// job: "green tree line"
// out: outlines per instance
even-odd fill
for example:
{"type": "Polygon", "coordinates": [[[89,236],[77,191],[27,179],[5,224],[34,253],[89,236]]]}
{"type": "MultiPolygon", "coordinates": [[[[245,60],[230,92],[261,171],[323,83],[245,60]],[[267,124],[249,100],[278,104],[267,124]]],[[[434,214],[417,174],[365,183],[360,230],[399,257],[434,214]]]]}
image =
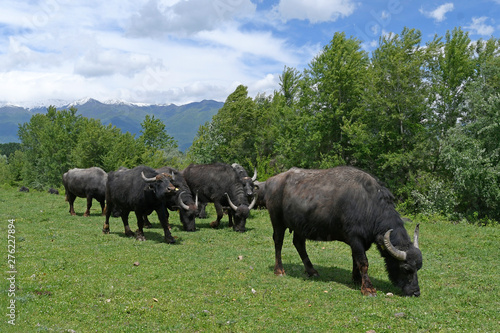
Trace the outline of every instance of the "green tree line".
{"type": "Polygon", "coordinates": [[[115,170],[122,166],[131,168],[141,164],[157,167],[168,165],[178,168],[185,157],[178,150],[177,142],[168,134],[162,121],[152,116],[147,115],[141,124],[142,130],[137,138],[128,132],[124,133],[118,128],[112,125],[105,126],[98,120],[77,115],[77,109],[73,107],[67,110],[57,110],[54,106],[50,106],[45,114],[40,113],[32,116],[29,122],[20,125],[18,132],[21,144],[3,144],[0,160],[0,183],[16,184],[21,183],[31,188],[42,189],[61,186],[63,173],[74,167],[85,168],[96,166],[103,168],[107,172],[115,170]]]}
{"type": "Polygon", "coordinates": [[[249,97],[247,87],[240,85],[227,99],[224,105],[213,119],[200,127],[188,154],[190,159],[199,163],[223,162],[230,163],[237,162],[250,170],[257,166],[260,180],[293,167],[324,168],[347,164],[361,168],[377,176],[393,191],[401,207],[409,212],[437,213],[456,218],[466,218],[485,221],[492,219],[500,220],[500,43],[498,39],[472,41],[466,32],[458,28],[447,32],[444,37],[437,36],[422,46],[421,31],[406,28],[399,34],[391,34],[380,38],[378,46],[370,55],[362,49],[361,41],[353,37],[347,38],[344,33],[335,33],[333,38],[302,72],[294,68],[285,67],[280,77],[279,89],[271,95],[260,94],[253,98],[249,97]]]}

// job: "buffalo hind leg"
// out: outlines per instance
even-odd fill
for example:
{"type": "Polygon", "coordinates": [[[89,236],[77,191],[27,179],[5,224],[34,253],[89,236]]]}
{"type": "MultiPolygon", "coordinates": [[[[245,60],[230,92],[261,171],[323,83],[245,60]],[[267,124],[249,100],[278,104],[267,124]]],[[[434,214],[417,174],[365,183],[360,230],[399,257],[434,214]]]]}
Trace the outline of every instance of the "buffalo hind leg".
{"type": "Polygon", "coordinates": [[[282,263],[281,254],[284,237],[285,231],[285,229],[273,226],[273,238],[275,246],[275,261],[274,274],[280,276],[286,275],[282,263]]]}
{"type": "Polygon", "coordinates": [[[107,210],[106,208],[105,222],[102,230],[104,234],[109,234],[110,232],[109,223],[109,219],[111,215],[113,205],[108,203],[107,210]]]}
{"type": "MultiPolygon", "coordinates": [[[[352,254],[353,260],[359,272],[361,279],[361,291],[363,295],[368,296],[376,296],[376,290],[373,286],[368,275],[368,262],[364,247],[360,244],[356,244],[351,244],[352,254]]],[[[357,278],[358,274],[353,272],[353,278],[357,278]]]]}
{"type": "Polygon", "coordinates": [[[91,196],[87,196],[87,208],[83,216],[85,217],[89,217],[90,215],[90,210],[92,206],[92,198],[91,196]]]}
{"type": "Polygon", "coordinates": [[[66,199],[69,203],[70,207],[70,210],[69,211],[72,216],[75,216],[76,214],[74,210],[74,202],[76,198],[77,197],[73,194],[66,191],[66,199]]]}
{"type": "Polygon", "coordinates": [[[101,207],[102,213],[102,214],[100,215],[105,216],[106,212],[105,200],[100,200],[102,201],[99,201],[101,207]]]}
{"type": "Polygon", "coordinates": [[[300,235],[296,232],[294,232],[293,241],[293,243],[304,265],[305,269],[307,273],[310,277],[315,276],[319,276],[319,273],[315,270],[311,261],[310,260],[306,251],[306,247],[305,245],[306,239],[300,235]]]}
{"type": "Polygon", "coordinates": [[[216,220],[210,223],[210,226],[213,228],[218,228],[220,224],[220,222],[223,217],[223,208],[219,202],[215,201],[214,204],[216,211],[217,216],[216,220]]]}

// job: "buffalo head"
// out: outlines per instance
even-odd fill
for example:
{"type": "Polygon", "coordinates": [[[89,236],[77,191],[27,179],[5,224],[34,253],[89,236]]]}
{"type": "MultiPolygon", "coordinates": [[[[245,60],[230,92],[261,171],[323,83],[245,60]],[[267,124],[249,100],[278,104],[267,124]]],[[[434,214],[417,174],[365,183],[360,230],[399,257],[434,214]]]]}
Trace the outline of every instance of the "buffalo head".
{"type": "Polygon", "coordinates": [[[251,205],[242,204],[238,206],[235,205],[231,200],[228,194],[226,192],[226,194],[230,208],[234,211],[234,224],[233,228],[235,231],[244,232],[246,231],[245,225],[246,223],[246,219],[248,218],[250,210],[253,208],[256,202],[257,197],[254,197],[254,198],[250,204],[251,205]]]}
{"type": "Polygon", "coordinates": [[[170,182],[173,180],[173,176],[165,173],[161,173],[149,178],[144,175],[144,172],[141,172],[142,179],[148,184],[144,189],[147,195],[151,195],[155,196],[158,200],[164,200],[167,196],[174,195],[178,189],[170,182]]]}
{"type": "Polygon", "coordinates": [[[195,219],[198,208],[198,195],[196,195],[195,202],[192,202],[192,198],[193,197],[189,196],[189,200],[186,204],[183,200],[182,195],[187,192],[183,191],[178,195],[178,204],[181,209],[180,215],[180,219],[186,231],[195,231],[195,219]],[[191,203],[188,202],[191,201],[191,203]]]}
{"type": "Polygon", "coordinates": [[[400,287],[406,296],[420,296],[420,290],[418,282],[417,272],[422,266],[422,254],[418,246],[419,225],[417,224],[414,234],[414,240],[413,244],[410,244],[407,249],[402,250],[393,245],[390,239],[392,230],[392,228],[385,233],[383,242],[386,250],[390,256],[385,256],[388,273],[390,279],[395,286],[400,287]]]}

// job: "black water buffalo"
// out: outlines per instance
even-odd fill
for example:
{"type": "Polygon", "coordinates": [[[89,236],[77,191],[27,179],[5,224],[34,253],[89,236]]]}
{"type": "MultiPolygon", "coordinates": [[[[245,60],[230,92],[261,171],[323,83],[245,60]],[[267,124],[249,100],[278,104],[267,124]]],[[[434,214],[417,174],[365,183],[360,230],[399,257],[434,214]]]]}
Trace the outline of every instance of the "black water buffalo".
{"type": "Polygon", "coordinates": [[[420,296],[417,272],[422,266],[422,254],[418,247],[418,224],[415,229],[414,242],[412,243],[401,218],[394,207],[392,194],[373,177],[358,169],[351,167],[338,167],[324,170],[307,170],[294,168],[266,180],[265,198],[274,231],[273,236],[275,247],[275,275],[285,275],[281,258],[281,251],[286,228],[294,232],[293,241],[309,276],[317,276],[318,272],[314,268],[307,254],[305,244],[306,239],[325,241],[339,240],[351,246],[353,263],[352,277],[355,282],[361,282],[361,290],[364,295],[376,295],[376,291],[368,276],[368,261],[365,253],[374,242],[385,261],[389,277],[394,285],[401,288],[405,296],[420,296]]]}
{"type": "MultiPolygon", "coordinates": [[[[172,175],[172,183],[178,190],[174,196],[168,196],[166,202],[166,207],[170,210],[174,211],[179,210],[180,221],[183,225],[185,231],[195,231],[195,219],[198,207],[198,198],[196,194],[194,199],[191,191],[181,173],[176,169],[169,167],[163,167],[155,170],[159,173],[164,173],[172,175]]],[[[151,224],[145,215],[145,226],[150,228],[151,224]]],[[[167,212],[167,222],[169,215],[167,210],[167,212]]]]}
{"type": "Polygon", "coordinates": [[[222,163],[199,165],[189,165],[182,173],[189,187],[193,193],[197,193],[200,203],[213,202],[217,213],[217,219],[209,224],[212,227],[217,229],[223,216],[223,207],[227,206],[232,208],[227,212],[231,223],[234,216],[233,230],[241,232],[246,231],[245,224],[250,210],[255,203],[255,200],[249,205],[246,194],[235,170],[229,165],[222,163]]]}
{"type": "Polygon", "coordinates": [[[49,188],[48,193],[50,194],[59,195],[59,191],[58,190],[53,188],[49,188]]]}
{"type": "Polygon", "coordinates": [[[176,242],[169,231],[166,213],[166,202],[168,197],[176,194],[176,188],[171,184],[172,175],[165,173],[158,173],[154,169],[144,166],[139,166],[132,169],[122,169],[109,173],[106,188],[106,200],[107,204],[106,219],[102,230],[106,234],[110,232],[109,225],[109,219],[112,214],[116,217],[121,216],[125,230],[125,234],[129,236],[135,236],[128,225],[128,217],[130,212],[134,211],[137,218],[138,230],[136,236],[137,240],[145,240],[143,229],[144,223],[143,216],[155,211],[164,230],[165,240],[168,244],[176,242]]]}
{"type": "Polygon", "coordinates": [[[70,207],[69,211],[71,215],[76,215],[74,208],[74,202],[76,197],[87,198],[87,208],[83,216],[90,216],[90,209],[92,205],[92,199],[96,200],[100,203],[103,216],[105,212],[105,193],[107,178],[107,173],[99,167],[90,167],[92,168],[84,169],[74,168],[63,174],[63,184],[65,188],[66,195],[66,199],[69,203],[70,207]]]}

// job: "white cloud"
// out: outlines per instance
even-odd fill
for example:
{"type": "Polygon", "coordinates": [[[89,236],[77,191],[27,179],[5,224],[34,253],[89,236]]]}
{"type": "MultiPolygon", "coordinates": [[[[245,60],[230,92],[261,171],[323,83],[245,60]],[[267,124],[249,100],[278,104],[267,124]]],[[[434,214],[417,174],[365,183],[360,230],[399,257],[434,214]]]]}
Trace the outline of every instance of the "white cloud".
{"type": "Polygon", "coordinates": [[[308,20],[312,23],[335,21],[340,17],[346,17],[352,14],[356,8],[356,3],[350,0],[281,0],[275,8],[283,20],[290,20],[295,19],[304,20],[308,20]]]}
{"type": "Polygon", "coordinates": [[[492,26],[485,23],[488,19],[489,18],[484,16],[482,17],[473,17],[472,19],[472,23],[468,26],[463,27],[470,30],[474,34],[485,36],[489,36],[493,34],[495,30],[496,29],[492,26]]]}
{"type": "Polygon", "coordinates": [[[441,22],[445,20],[446,18],[446,14],[454,10],[454,4],[452,3],[445,3],[434,10],[432,11],[425,11],[422,7],[419,11],[425,16],[429,18],[431,18],[435,20],[435,22],[441,22]]]}
{"type": "Polygon", "coordinates": [[[127,31],[131,36],[142,37],[160,37],[172,33],[190,35],[201,31],[215,29],[220,23],[231,21],[238,17],[244,17],[255,14],[256,6],[249,0],[217,0],[213,1],[199,0],[180,1],[168,4],[158,0],[149,0],[140,10],[138,13],[133,15],[130,20],[127,31]]]}

